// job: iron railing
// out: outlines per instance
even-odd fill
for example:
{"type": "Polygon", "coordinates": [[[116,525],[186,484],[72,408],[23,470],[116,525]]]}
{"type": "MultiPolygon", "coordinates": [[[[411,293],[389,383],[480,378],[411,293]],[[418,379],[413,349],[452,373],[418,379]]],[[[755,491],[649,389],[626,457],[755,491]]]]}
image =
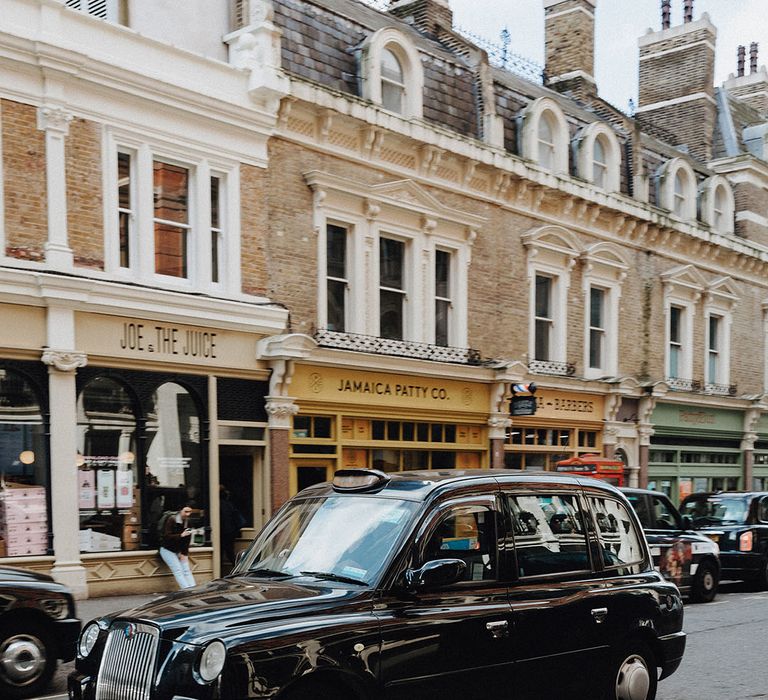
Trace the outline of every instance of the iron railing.
{"type": "Polygon", "coordinates": [[[726,396],[736,396],[737,392],[737,384],[727,384],[705,383],[703,389],[703,393],[708,394],[726,396]]]}
{"type": "Polygon", "coordinates": [[[566,362],[558,362],[546,360],[530,360],[528,364],[529,373],[543,375],[566,376],[570,377],[575,374],[576,368],[574,364],[566,362]]]}
{"type": "Polygon", "coordinates": [[[701,391],[703,386],[702,382],[699,380],[679,378],[677,377],[666,377],[665,382],[671,391],[697,392],[701,391]]]}
{"type": "Polygon", "coordinates": [[[315,332],[314,337],[319,346],[375,354],[428,360],[447,363],[475,365],[479,365],[482,359],[479,351],[471,348],[460,348],[403,340],[397,340],[360,334],[333,331],[325,329],[320,329],[315,332]]]}

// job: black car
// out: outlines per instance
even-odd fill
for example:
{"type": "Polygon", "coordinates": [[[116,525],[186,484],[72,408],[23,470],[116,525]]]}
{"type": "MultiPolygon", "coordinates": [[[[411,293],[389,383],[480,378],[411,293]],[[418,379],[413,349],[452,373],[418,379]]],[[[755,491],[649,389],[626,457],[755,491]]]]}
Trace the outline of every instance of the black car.
{"type": "Polygon", "coordinates": [[[7,699],[25,698],[37,695],[46,688],[57,666],[57,660],[70,661],[75,657],[76,642],[80,631],[80,622],[76,616],[74,599],[65,586],[55,582],[50,576],[12,567],[0,567],[0,698],[7,699]]]}
{"type": "Polygon", "coordinates": [[[651,490],[631,488],[621,488],[623,492],[633,506],[643,527],[656,567],[667,579],[675,583],[683,594],[687,594],[692,602],[711,602],[716,597],[720,576],[719,546],[711,539],[692,530],[690,519],[684,518],[665,494],[651,490]]]}
{"type": "Polygon", "coordinates": [[[685,498],[681,505],[681,512],[691,519],[693,526],[718,543],[721,552],[722,578],[749,581],[761,589],[768,589],[768,492],[718,492],[714,493],[695,493],[685,498]]]}
{"type": "Polygon", "coordinates": [[[337,471],[333,482],[304,489],[277,513],[226,577],[87,624],[79,638],[76,671],[68,677],[71,700],[151,700],[275,698],[281,700],[463,699],[500,697],[653,700],[658,679],[675,672],[684,654],[683,607],[678,589],[655,570],[637,519],[623,495],[612,486],[587,478],[516,474],[508,471],[428,471],[387,474],[375,470],[353,469],[337,471]]]}

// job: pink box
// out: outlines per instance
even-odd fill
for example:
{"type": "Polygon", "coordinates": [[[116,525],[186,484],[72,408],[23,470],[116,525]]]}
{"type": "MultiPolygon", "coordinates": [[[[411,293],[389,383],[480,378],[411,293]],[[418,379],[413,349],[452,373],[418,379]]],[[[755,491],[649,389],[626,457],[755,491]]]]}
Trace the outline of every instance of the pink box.
{"type": "Polygon", "coordinates": [[[5,504],[0,504],[0,523],[4,522],[8,524],[26,522],[43,522],[47,521],[47,510],[45,504],[34,503],[29,505],[17,503],[7,503],[5,504]]]}
{"type": "Polygon", "coordinates": [[[47,534],[47,524],[45,521],[39,522],[32,522],[28,521],[19,523],[7,524],[0,523],[0,536],[7,540],[16,536],[36,535],[42,533],[47,534]]]}
{"type": "Polygon", "coordinates": [[[13,547],[23,547],[30,546],[37,547],[42,546],[44,551],[47,544],[47,533],[44,531],[37,533],[26,533],[9,535],[6,540],[9,551],[13,547]]]}
{"type": "Polygon", "coordinates": [[[39,497],[45,500],[45,487],[38,486],[18,485],[10,483],[6,483],[6,488],[0,491],[0,499],[9,499],[31,497],[39,497]]]}
{"type": "Polygon", "coordinates": [[[37,555],[46,555],[47,543],[40,545],[12,545],[8,544],[7,549],[7,555],[10,556],[37,555]]]}

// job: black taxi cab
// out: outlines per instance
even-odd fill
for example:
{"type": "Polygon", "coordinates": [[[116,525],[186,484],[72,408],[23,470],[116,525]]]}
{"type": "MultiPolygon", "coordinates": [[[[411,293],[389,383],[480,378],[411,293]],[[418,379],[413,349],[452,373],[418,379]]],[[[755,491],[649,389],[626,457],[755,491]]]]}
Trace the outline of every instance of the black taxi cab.
{"type": "Polygon", "coordinates": [[[719,546],[713,539],[693,530],[690,518],[681,515],[669,498],[663,493],[647,489],[631,488],[621,488],[634,508],[642,525],[657,569],[669,580],[675,583],[684,595],[688,595],[691,602],[704,603],[713,601],[717,593],[721,572],[719,546]]]}
{"type": "Polygon", "coordinates": [[[265,527],[226,578],[169,595],[135,609],[98,618],[85,626],[79,639],[76,667],[68,682],[70,700],[197,700],[272,698],[279,700],[372,700],[505,697],[653,700],[659,680],[676,671],[684,654],[683,607],[679,591],[655,570],[639,523],[626,498],[614,487],[590,478],[495,471],[419,471],[388,474],[373,470],[338,470],[332,483],[309,487],[287,502],[265,527]]]}
{"type": "Polygon", "coordinates": [[[702,492],[689,495],[681,504],[681,512],[691,520],[693,527],[719,544],[724,579],[746,580],[762,590],[768,589],[768,492],[732,492],[702,492]]]}

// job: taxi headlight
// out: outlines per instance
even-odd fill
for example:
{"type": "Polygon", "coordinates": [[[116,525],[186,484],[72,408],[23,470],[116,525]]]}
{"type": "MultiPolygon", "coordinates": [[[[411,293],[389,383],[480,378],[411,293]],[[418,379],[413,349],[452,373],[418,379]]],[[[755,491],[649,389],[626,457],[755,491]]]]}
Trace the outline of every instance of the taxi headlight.
{"type": "Polygon", "coordinates": [[[94,647],[99,636],[100,628],[98,624],[92,621],[82,632],[78,641],[78,652],[81,657],[85,658],[90,654],[94,647]]]}
{"type": "Polygon", "coordinates": [[[220,641],[216,640],[211,642],[205,647],[200,656],[198,668],[198,673],[201,679],[205,682],[211,682],[217,678],[223,669],[226,658],[226,646],[220,641]]]}

